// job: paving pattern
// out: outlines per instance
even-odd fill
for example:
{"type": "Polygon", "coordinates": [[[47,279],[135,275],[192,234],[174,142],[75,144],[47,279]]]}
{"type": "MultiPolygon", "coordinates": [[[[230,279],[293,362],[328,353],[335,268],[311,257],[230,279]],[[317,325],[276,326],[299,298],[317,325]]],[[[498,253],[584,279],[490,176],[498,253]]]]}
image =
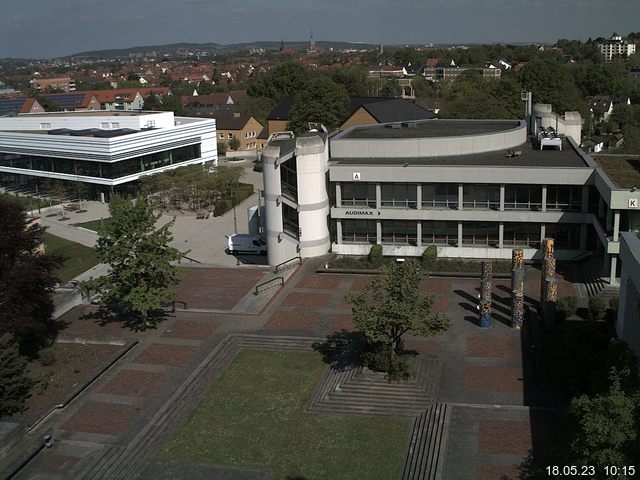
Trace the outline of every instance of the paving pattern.
{"type": "MultiPolygon", "coordinates": [[[[15,478],[157,479],[166,478],[179,479],[182,471],[191,478],[267,478],[267,471],[235,469],[231,467],[160,462],[153,457],[233,359],[239,348],[263,348],[309,350],[330,338],[353,338],[357,337],[345,295],[361,290],[370,277],[363,275],[339,275],[314,272],[325,260],[316,258],[291,271],[284,287],[255,296],[252,289],[266,277],[265,268],[194,268],[178,290],[178,299],[186,304],[186,310],[178,303],[175,312],[155,330],[136,334],[115,323],[101,325],[94,320],[80,318],[93,308],[88,306],[79,307],[61,319],[69,324],[62,335],[89,340],[136,339],[141,343],[93,383],[91,387],[66,408],[52,416],[31,438],[36,442],[45,431],[54,431],[55,445],[39,454],[15,478]]],[[[536,444],[548,418],[531,404],[527,359],[523,355],[521,332],[509,328],[509,280],[494,281],[494,328],[479,330],[476,307],[479,279],[431,278],[425,281],[423,290],[434,295],[434,309],[447,314],[454,323],[446,333],[427,339],[408,336],[404,346],[415,353],[419,374],[414,384],[398,388],[379,375],[357,367],[328,369],[308,408],[350,409],[348,413],[390,414],[415,416],[413,435],[407,439],[406,465],[401,474],[403,479],[443,478],[448,480],[500,478],[503,474],[514,476],[518,466],[536,444]]],[[[539,293],[539,270],[528,269],[526,301],[532,305],[539,293]]],[[[560,292],[576,292],[572,284],[560,281],[560,292]]]]}

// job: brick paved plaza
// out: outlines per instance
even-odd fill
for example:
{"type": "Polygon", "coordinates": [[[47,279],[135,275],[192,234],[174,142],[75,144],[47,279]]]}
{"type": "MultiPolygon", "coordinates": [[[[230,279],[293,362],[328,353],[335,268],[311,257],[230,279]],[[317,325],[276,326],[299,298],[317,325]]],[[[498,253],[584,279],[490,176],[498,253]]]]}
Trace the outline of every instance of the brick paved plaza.
{"type": "MultiPolygon", "coordinates": [[[[57,441],[54,447],[39,454],[16,478],[83,478],[86,473],[106,472],[108,462],[126,464],[124,453],[129,445],[144,445],[128,478],[152,478],[151,472],[163,470],[153,455],[198,401],[199,395],[213,383],[228,363],[218,368],[209,363],[217,348],[229,334],[252,334],[257,338],[276,335],[322,338],[333,332],[354,330],[349,307],[343,297],[363,288],[369,277],[362,275],[343,275],[314,273],[323,260],[316,258],[289,273],[284,289],[270,289],[258,299],[253,293],[254,286],[264,280],[267,271],[263,268],[192,268],[177,290],[178,301],[186,303],[186,310],[179,308],[155,330],[136,335],[117,324],[101,326],[94,320],[80,318],[94,307],[81,306],[62,319],[69,323],[64,333],[89,339],[104,338],[137,339],[139,343],[66,408],[55,414],[34,434],[34,438],[51,429],[57,441]],[[168,407],[177,391],[185,394],[173,414],[168,407]],[[153,425],[166,425],[156,438],[143,433],[153,425]],[[239,307],[262,301],[258,308],[243,313],[239,307]]],[[[508,279],[494,282],[495,316],[493,328],[480,330],[475,306],[480,280],[460,278],[430,278],[424,282],[424,289],[435,296],[434,311],[445,313],[454,321],[451,329],[442,335],[427,339],[406,337],[406,348],[437,361],[437,367],[429,370],[430,377],[437,385],[434,401],[451,405],[444,450],[443,479],[498,479],[503,475],[517,476],[517,467],[534,447],[531,407],[526,401],[531,379],[525,378],[526,362],[521,353],[521,332],[508,327],[509,309],[508,279]]],[[[527,299],[534,300],[540,291],[539,271],[530,269],[527,275],[527,299]]],[[[572,284],[560,281],[562,294],[576,294],[572,284]]],[[[219,478],[257,478],[239,473],[219,478]]]]}

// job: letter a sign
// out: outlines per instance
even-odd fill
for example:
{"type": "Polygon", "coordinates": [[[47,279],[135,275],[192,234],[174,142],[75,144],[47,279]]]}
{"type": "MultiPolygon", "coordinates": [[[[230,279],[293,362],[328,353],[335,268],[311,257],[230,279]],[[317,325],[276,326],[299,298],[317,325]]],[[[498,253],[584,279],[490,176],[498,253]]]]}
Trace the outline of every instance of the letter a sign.
{"type": "Polygon", "coordinates": [[[352,180],[355,181],[360,181],[361,179],[361,174],[358,172],[353,172],[352,175],[352,180]]]}

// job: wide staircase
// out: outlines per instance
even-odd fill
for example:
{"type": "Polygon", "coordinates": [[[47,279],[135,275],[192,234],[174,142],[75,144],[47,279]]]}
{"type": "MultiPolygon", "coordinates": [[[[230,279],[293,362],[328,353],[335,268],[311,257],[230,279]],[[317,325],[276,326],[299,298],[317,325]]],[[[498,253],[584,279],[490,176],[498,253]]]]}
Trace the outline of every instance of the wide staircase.
{"type": "Polygon", "coordinates": [[[587,297],[599,295],[605,290],[608,284],[602,277],[602,257],[592,257],[579,261],[575,265],[578,275],[578,277],[585,288],[587,297]]]}

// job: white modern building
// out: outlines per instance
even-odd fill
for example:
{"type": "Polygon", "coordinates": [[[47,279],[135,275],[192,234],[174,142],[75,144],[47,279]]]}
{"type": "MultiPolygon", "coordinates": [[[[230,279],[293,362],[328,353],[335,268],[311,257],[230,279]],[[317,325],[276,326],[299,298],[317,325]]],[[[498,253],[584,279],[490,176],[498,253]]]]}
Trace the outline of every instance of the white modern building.
{"type": "Polygon", "coordinates": [[[603,166],[579,149],[581,118],[576,111],[556,116],[549,106],[538,105],[533,108],[529,129],[526,120],[431,120],[350,127],[327,139],[324,132],[311,132],[295,138],[291,133],[273,136],[263,153],[269,263],[274,265],[298,255],[315,256],[331,251],[343,255],[366,255],[374,244],[382,244],[384,256],[419,256],[428,245],[437,245],[439,257],[483,259],[510,259],[513,247],[523,248],[527,259],[541,259],[540,241],[547,236],[555,239],[556,258],[560,260],[580,259],[593,254],[602,257],[603,273],[614,285],[619,277],[618,253],[620,232],[640,229],[639,189],[616,184],[608,177],[603,166]]]}
{"type": "Polygon", "coordinates": [[[620,259],[622,264],[620,286],[620,292],[618,310],[618,315],[616,323],[616,333],[618,337],[627,343],[636,354],[640,356],[640,239],[637,232],[626,232],[621,234],[620,253],[620,259]]]}
{"type": "Polygon", "coordinates": [[[605,61],[609,62],[616,57],[628,57],[636,52],[636,46],[634,43],[630,43],[619,35],[613,34],[611,38],[601,43],[598,44],[599,51],[604,57],[605,61]]]}
{"type": "Polygon", "coordinates": [[[0,179],[4,183],[18,184],[31,183],[45,179],[82,182],[95,186],[94,191],[107,194],[111,191],[129,189],[142,176],[192,164],[217,164],[216,120],[181,117],[174,117],[173,112],[117,112],[109,113],[97,111],[93,112],[64,112],[22,115],[0,118],[0,179]]]}

